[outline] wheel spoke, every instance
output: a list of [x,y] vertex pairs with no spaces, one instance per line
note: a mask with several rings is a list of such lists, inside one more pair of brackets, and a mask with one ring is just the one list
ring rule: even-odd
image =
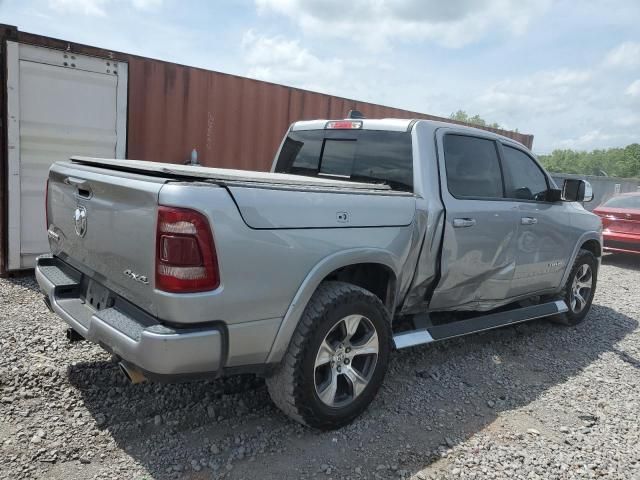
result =
[[354,398],[358,396],[367,386],[368,382],[354,367],[348,366],[343,372],[345,376],[349,381],[351,385],[352,389],[352,394]]
[[586,264],[581,267],[579,274],[575,277],[577,277],[578,283],[591,283],[592,279],[592,273],[590,268]]
[[315,368],[320,366],[325,365],[330,362],[332,357],[335,353],[335,351],[328,343],[326,339],[322,343],[316,358],[315,364]]
[[586,274],[588,266],[585,264],[583,264],[578,270],[576,276],[576,278],[581,279]]
[[344,340],[348,342],[355,334],[359,326],[362,317],[359,315],[352,315],[347,317],[343,320],[345,327],[346,334]]
[[323,402],[328,405],[332,405],[335,403],[335,399],[338,386],[337,378],[337,374],[332,368],[330,381],[329,381],[324,389],[318,392],[318,395]]
[[573,310],[576,311],[581,311],[586,303],[585,299],[582,296],[579,291],[576,291],[574,295],[577,302],[577,310]]
[[586,280],[577,282],[577,286],[579,289],[588,288],[586,289],[591,289],[592,285],[592,280],[590,279]]
[[378,338],[377,334],[374,329],[370,334],[366,341],[360,344],[351,346],[351,356],[353,357],[361,355],[377,354],[379,350]]

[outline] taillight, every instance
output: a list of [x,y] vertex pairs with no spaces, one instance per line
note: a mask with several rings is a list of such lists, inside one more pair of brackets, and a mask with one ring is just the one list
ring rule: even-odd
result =
[[46,181],[45,192],[45,222],[46,224],[44,229],[48,231],[49,227],[48,210],[48,204],[49,184],[49,179],[48,177]]
[[602,223],[603,229],[608,229],[611,224],[616,220],[616,217],[611,215],[604,215],[600,217]]
[[160,206],[158,212],[158,216],[156,240],[156,288],[169,292],[182,293],[198,292],[212,290],[218,287],[220,282],[216,251],[210,227],[206,217],[198,212],[188,209]]

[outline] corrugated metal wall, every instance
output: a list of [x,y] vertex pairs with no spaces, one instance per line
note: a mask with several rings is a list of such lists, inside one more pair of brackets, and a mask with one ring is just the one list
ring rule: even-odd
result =
[[[294,121],[318,118],[343,118],[350,109],[360,110],[368,118],[423,118],[450,121],[437,117],[283,86],[236,76],[132,56],[129,60],[129,87],[128,158],[167,162],[187,161],[193,148],[198,151],[198,159],[202,165],[245,169],[268,170],[286,128]],[[492,129],[487,129],[513,138],[530,147],[534,136]]]

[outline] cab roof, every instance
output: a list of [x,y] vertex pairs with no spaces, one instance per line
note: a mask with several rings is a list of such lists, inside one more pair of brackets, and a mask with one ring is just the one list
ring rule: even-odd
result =
[[359,130],[379,130],[405,132],[410,131],[413,126],[417,124],[426,124],[434,130],[438,128],[447,128],[456,130],[462,132],[490,137],[522,147],[521,143],[511,138],[496,133],[492,131],[459,124],[433,120],[421,119],[402,119],[390,118],[378,119],[356,118],[350,118],[346,119],[319,119],[303,121],[299,121],[292,124],[291,131],[317,130],[324,130],[329,122],[358,122],[362,124]]

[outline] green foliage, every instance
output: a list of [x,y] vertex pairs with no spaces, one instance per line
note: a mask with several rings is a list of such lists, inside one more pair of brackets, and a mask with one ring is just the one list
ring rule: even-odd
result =
[[604,150],[594,150],[589,152],[569,150],[555,150],[549,155],[539,155],[539,159],[546,169],[552,172],[592,175],[605,175],[627,178],[640,178],[640,144],[635,143],[622,148],[612,148]]
[[497,123],[489,123],[477,114],[473,116],[469,116],[465,111],[459,110],[456,112],[451,114],[449,118],[453,120],[459,121],[476,125],[489,127],[498,129],[502,127]]

